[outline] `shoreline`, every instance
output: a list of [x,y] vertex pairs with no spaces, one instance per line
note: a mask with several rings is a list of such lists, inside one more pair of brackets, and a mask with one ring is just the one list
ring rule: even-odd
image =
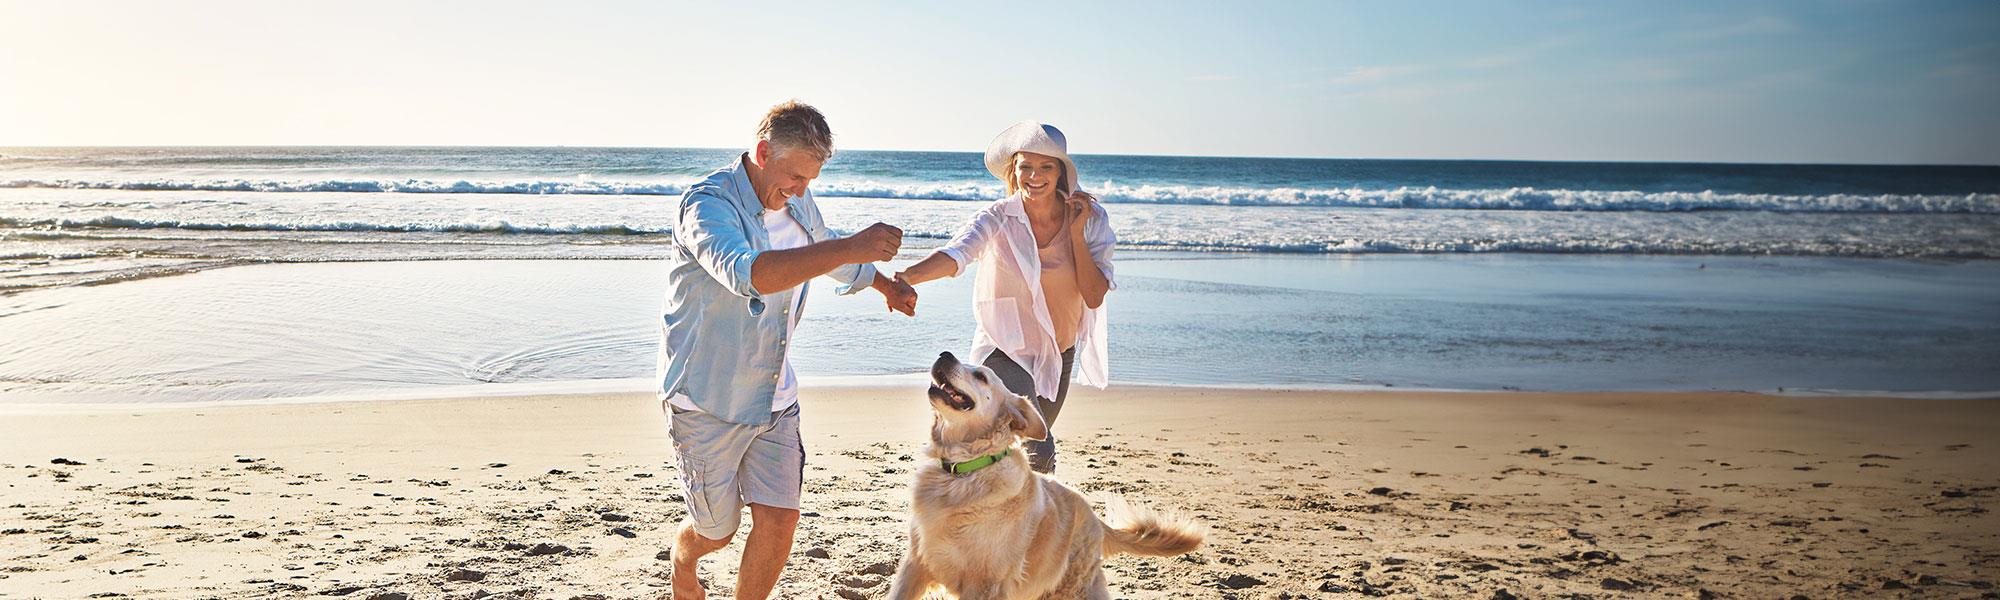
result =
[[[389,389],[338,394],[203,401],[89,401],[42,403],[26,402],[0,403],[0,416],[193,409],[389,403],[533,397],[568,398],[648,394],[653,383],[650,378],[492,383]],[[2000,400],[2000,391],[1921,391],[1786,389],[1772,390],[1617,390],[1461,389],[1329,384],[1324,385],[1160,383],[1113,381],[1110,388],[1161,391],[1201,391],[1242,394],[1274,392],[1396,397],[1427,394],[1498,399],[1514,396],[1541,396],[1567,398],[1628,395],[1669,398],[1688,398],[1721,395],[1790,399],[1964,401]],[[800,376],[802,386],[819,389],[921,387],[928,374],[916,372],[884,375]]]
[[[1184,558],[1114,558],[1106,564],[1114,591],[1127,598],[1220,598],[1372,593],[1489,597],[1498,589],[1529,598],[1623,590],[1655,595],[1870,597],[1903,587],[1956,597],[1990,592],[2000,559],[2000,518],[1983,507],[2000,495],[2000,400],[1937,401],[1875,398],[1794,398],[1734,393],[1536,393],[1326,392],[1118,386],[1107,391],[1079,388],[1055,429],[1063,452],[1057,476],[1099,503],[1107,493],[1187,512],[1210,527],[1209,545]],[[486,592],[564,598],[585,594],[649,598],[662,592],[668,563],[658,558],[683,510],[665,418],[646,394],[586,394],[0,415],[0,477],[10,501],[0,512],[0,597],[258,597],[336,592],[463,598]],[[807,513],[779,592],[786,597],[879,597],[905,543],[909,470],[930,422],[919,385],[804,388]],[[702,566],[714,590],[732,582],[739,542]],[[565,547],[547,555],[529,550],[542,542]],[[460,571],[479,572],[480,581],[453,580]]]

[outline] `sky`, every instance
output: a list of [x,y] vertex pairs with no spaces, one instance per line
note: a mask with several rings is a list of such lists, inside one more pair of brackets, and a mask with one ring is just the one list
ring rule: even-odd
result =
[[793,97],[823,109],[842,148],[978,151],[1005,126],[1029,117],[1060,126],[1078,153],[1234,156],[1647,161],[2000,164],[2000,2],[1825,0],[1805,2],[1484,2],[775,2],[739,3],[596,2],[91,2],[0,0],[0,145],[444,145],[741,147],[768,106]]

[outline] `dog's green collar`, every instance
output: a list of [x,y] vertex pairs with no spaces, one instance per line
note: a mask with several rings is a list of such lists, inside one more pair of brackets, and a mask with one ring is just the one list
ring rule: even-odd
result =
[[956,474],[968,474],[997,463],[1011,452],[1011,448],[995,454],[983,456],[964,462],[954,463],[941,459],[941,466],[948,472]]

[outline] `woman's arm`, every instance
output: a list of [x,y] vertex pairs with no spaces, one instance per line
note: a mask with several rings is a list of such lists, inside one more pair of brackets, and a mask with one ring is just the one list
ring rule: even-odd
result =
[[895,274],[895,278],[913,286],[925,282],[946,277],[956,277],[967,264],[976,261],[990,242],[1000,217],[990,207],[973,215],[962,230],[941,248],[917,263]]
[[1075,263],[1075,281],[1087,307],[1093,309],[1100,308],[1110,287],[1109,280],[1098,266],[1085,234],[1089,222],[1097,212],[1095,208],[1096,197],[1078,190],[1067,199],[1070,209],[1070,240],[1072,259]]
[[923,260],[895,274],[895,278],[913,286],[925,282],[955,275],[959,269],[957,261],[950,256],[942,252],[933,252]]

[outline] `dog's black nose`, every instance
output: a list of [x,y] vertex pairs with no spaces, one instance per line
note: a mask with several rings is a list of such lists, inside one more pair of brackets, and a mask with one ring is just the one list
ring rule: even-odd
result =
[[934,381],[942,382],[946,380],[951,372],[955,371],[960,364],[957,358],[949,352],[942,352],[932,368],[931,373]]

